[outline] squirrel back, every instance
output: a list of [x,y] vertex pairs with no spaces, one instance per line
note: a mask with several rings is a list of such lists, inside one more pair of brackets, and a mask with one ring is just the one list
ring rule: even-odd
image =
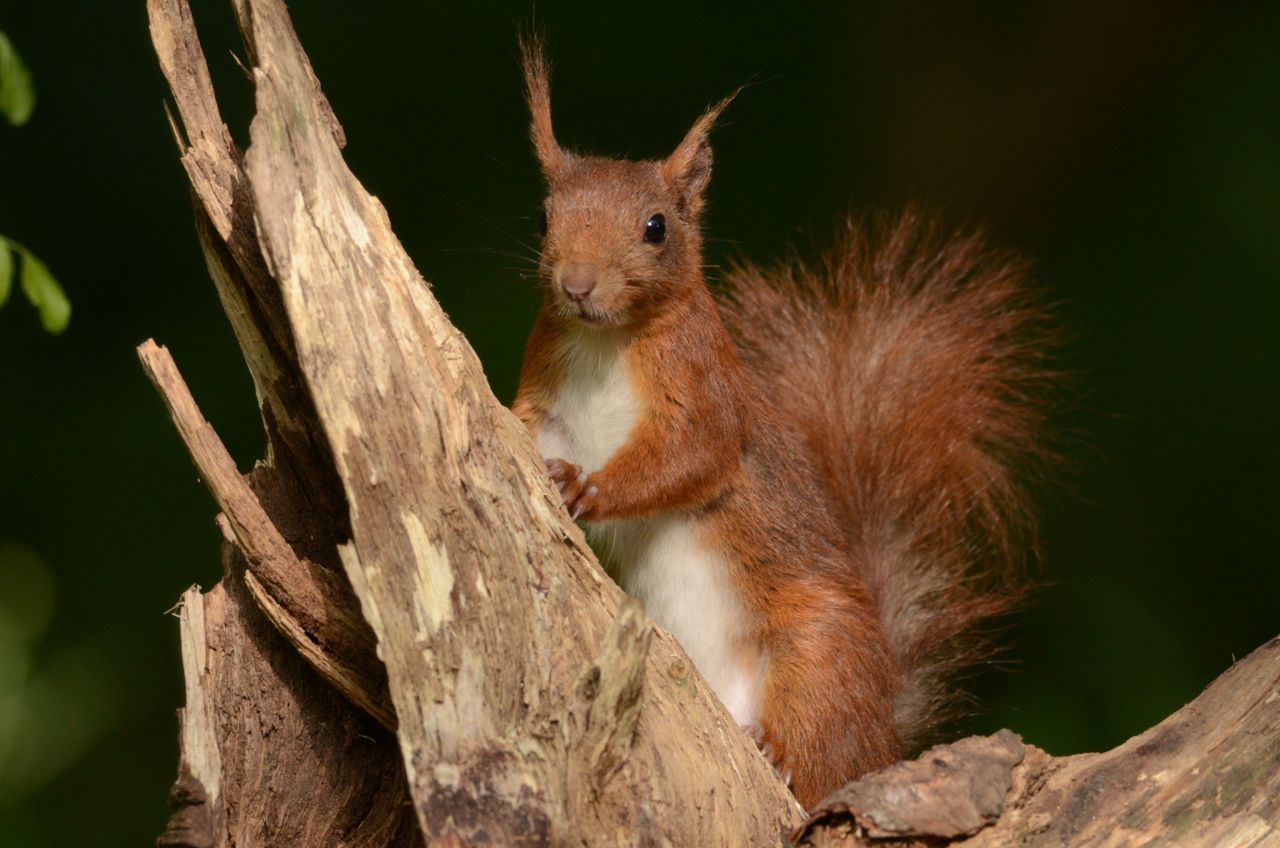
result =
[[1052,373],[1045,360],[1055,341],[1044,311],[1025,284],[1025,265],[1010,256],[988,250],[977,235],[948,236],[912,208],[899,215],[848,223],[822,265],[813,268],[795,259],[769,269],[741,265],[730,272],[720,300],[722,315],[754,380],[782,418],[798,431],[861,577],[870,592],[896,668],[895,724],[904,749],[917,748],[939,724],[958,716],[965,702],[953,685],[958,671],[992,655],[979,625],[1016,607],[1026,596],[1025,565],[1037,542],[1030,490],[1050,456],[1042,437]]

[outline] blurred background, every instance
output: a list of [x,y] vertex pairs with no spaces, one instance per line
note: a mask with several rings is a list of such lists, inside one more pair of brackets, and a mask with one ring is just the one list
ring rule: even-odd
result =
[[[1280,446],[1280,3],[997,2],[980,5],[795,1],[771,5],[537,3],[536,20],[550,34],[557,133],[568,147],[640,157],[665,156],[704,106],[745,81],[754,80],[715,135],[716,163],[707,222],[712,263],[737,254],[766,261],[794,244],[812,252],[845,212],[918,200],[954,224],[983,223],[996,243],[1023,251],[1056,301],[1071,340],[1061,360],[1076,382],[1061,424],[1074,464],[1069,493],[1045,492],[1048,589],[1012,627],[1011,669],[974,681],[988,709],[966,728],[984,733],[1008,725],[1056,755],[1110,748],[1178,708],[1233,662],[1280,631]],[[175,710],[182,700],[176,619],[166,614],[185,587],[219,580],[215,510],[133,354],[150,335],[169,346],[203,408],[245,470],[261,455],[263,442],[250,383],[195,244],[185,180],[162,108],[166,92],[149,44],[144,2],[6,1],[0,23],[33,72],[39,101],[26,127],[0,126],[0,233],[34,250],[61,281],[75,309],[68,330],[53,337],[18,294],[0,312],[0,846],[147,845],[162,828],[176,761]],[[388,209],[397,232],[448,312],[479,352],[498,396],[509,402],[538,293],[522,262],[500,255],[534,241],[540,189],[528,143],[514,48],[517,28],[535,13],[531,3],[304,2],[292,9],[297,28],[349,138],[348,161]],[[228,3],[193,0],[194,12],[232,134],[246,140],[252,91],[230,54],[239,48]]]

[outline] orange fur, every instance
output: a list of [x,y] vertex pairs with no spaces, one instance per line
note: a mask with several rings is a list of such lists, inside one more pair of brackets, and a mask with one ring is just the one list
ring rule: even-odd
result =
[[[524,44],[534,143],[549,185],[541,269],[546,299],[527,346],[515,411],[535,436],[560,425],[555,412],[575,345],[589,343],[621,351],[623,390],[635,393],[636,420],[604,465],[587,473],[560,457],[546,457],[570,509],[589,523],[678,514],[692,521],[730,568],[729,578],[746,614],[747,655],[765,657],[758,734],[806,807],[855,776],[895,761],[941,713],[947,699],[942,674],[975,655],[964,637],[973,621],[1005,610],[1018,595],[1012,581],[985,581],[979,568],[995,562],[997,574],[1011,574],[1028,538],[1024,491],[1009,461],[1034,453],[1040,414],[1027,398],[1040,383],[1036,313],[1025,305],[1017,267],[987,256],[973,239],[946,241],[912,215],[870,234],[852,228],[819,272],[793,264],[768,272],[745,267],[733,273],[729,299],[717,302],[703,281],[699,221],[712,158],[706,137],[724,102],[708,112],[664,162],[627,162],[565,153],[552,136],[546,66],[536,44]],[[585,298],[568,298],[561,276],[568,265],[589,269],[593,287]],[[666,238],[660,245],[641,239],[654,213],[666,218]]]
[[1036,540],[1030,483],[1042,478],[1049,458],[1043,439],[1047,397],[1054,381],[1045,356],[1056,345],[1046,314],[1025,284],[1025,266],[1013,257],[988,251],[977,235],[947,236],[913,209],[896,218],[881,216],[868,224],[849,223],[820,268],[793,261],[767,271],[742,266],[730,273],[722,315],[735,336],[754,380],[802,435],[806,452],[817,468],[828,507],[844,533],[849,554],[874,600],[892,652],[898,690],[894,707],[899,735],[908,749],[918,746],[940,722],[955,716],[964,702],[950,683],[958,670],[988,656],[993,650],[974,625],[1015,608],[1026,596],[1023,565]]

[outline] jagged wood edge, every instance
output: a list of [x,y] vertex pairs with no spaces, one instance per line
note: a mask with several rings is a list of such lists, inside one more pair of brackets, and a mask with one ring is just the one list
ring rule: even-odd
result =
[[222,510],[229,529],[252,567],[244,580],[257,604],[282,634],[324,678],[386,728],[395,730],[395,716],[386,691],[372,636],[339,575],[297,555],[276,528],[210,424],[203,417],[168,350],[149,340],[137,350],[145,371],[161,395],[201,477]]
[[1014,846],[1175,845],[1185,848],[1280,846],[1280,636],[1228,669],[1192,702],[1157,725],[1108,752],[1055,758],[1032,746],[1025,746],[1007,730],[988,738],[977,737],[929,750],[915,762],[900,764],[849,784],[826,800],[796,835],[796,844],[805,848],[885,848],[922,844],[977,848],[1010,848]]
[[[312,401],[300,381],[290,384],[296,365],[287,333],[281,336],[280,327],[288,328],[289,322],[280,323],[281,303],[272,288],[271,275],[257,250],[255,239],[263,235],[245,224],[253,206],[236,151],[222,138],[215,108],[213,112],[196,109],[183,117],[190,145],[184,148],[184,161],[196,191],[198,203],[197,220],[215,278],[231,278],[233,285],[220,282],[219,291],[249,360],[263,405],[273,450],[285,443],[304,456],[323,440],[317,438],[319,431],[313,428],[316,412],[307,405]],[[1022,764],[1013,770],[1014,781],[1013,798],[1005,815],[996,826],[983,829],[965,845],[1003,845],[1001,834],[1013,828],[1005,823],[1021,816],[1026,829],[1015,838],[1034,842],[1047,840],[1050,834],[1067,844],[1081,840],[1087,835],[1090,821],[1108,822],[1103,827],[1113,826],[1090,805],[1106,794],[1098,791],[1098,769],[1114,768],[1117,763],[1126,771],[1136,759],[1157,757],[1163,754],[1174,756],[1190,748],[1177,742],[1186,738],[1180,734],[1170,735],[1167,721],[1128,745],[1109,754],[1053,760],[1031,748]],[[638,721],[637,729],[643,725],[645,713],[636,706],[643,701],[635,670],[644,652],[633,649],[644,641],[624,624],[631,616],[624,615],[606,640],[595,671],[592,666],[579,673],[570,700],[560,720],[551,719],[551,725],[561,727],[563,746],[579,752],[569,756],[570,775],[576,766],[606,783],[635,740],[631,734],[641,732],[600,723],[594,716],[608,715],[616,708]],[[1248,804],[1260,797],[1273,798],[1279,796],[1270,782],[1275,774],[1259,768],[1275,744],[1275,674],[1270,671],[1270,677],[1263,676],[1264,689],[1255,702],[1272,710],[1250,720],[1264,722],[1253,729],[1253,735],[1263,743],[1237,752],[1247,775],[1261,776],[1258,780],[1241,779],[1239,766],[1233,772],[1231,766],[1218,761],[1208,763],[1208,768],[1216,773],[1226,769],[1226,777],[1208,784],[1213,790],[1207,795],[1195,786],[1190,787],[1190,795],[1172,820],[1162,820],[1162,825],[1175,826],[1177,838],[1196,840],[1185,844],[1217,844],[1214,840],[1230,837],[1260,842],[1270,837],[1274,821],[1275,808]],[[247,34],[251,59],[261,59],[258,41],[261,37],[256,9],[265,9],[269,20],[268,32],[273,27],[277,37],[283,20],[289,39],[292,33],[278,4],[253,4],[240,0],[236,6],[242,28]],[[302,73],[294,75],[295,88],[288,94],[309,93],[313,109],[307,118],[315,128],[324,127],[337,147],[341,142],[341,134],[328,107],[319,94],[309,65],[302,59]],[[358,544],[345,549],[344,563],[366,602],[365,610],[385,637],[388,623],[376,596],[377,592],[357,551]],[[419,813],[427,830],[443,837],[470,832],[455,821],[447,831],[433,830],[430,814],[459,808],[432,806],[431,802],[438,799],[428,793],[426,800],[419,791],[417,795]],[[558,805],[545,797],[536,800],[541,809],[526,823],[536,828],[532,836],[565,835],[554,831],[540,813],[555,810]],[[500,778],[549,777],[555,776],[503,761],[497,769]],[[1157,771],[1132,773],[1128,777],[1139,783],[1149,780],[1156,793],[1171,780],[1169,768]],[[595,683],[597,673],[600,681],[614,681],[609,685],[611,709],[593,708],[586,697],[599,692]],[[445,358],[470,363],[473,359],[464,343],[460,344],[446,333],[440,338],[453,344]],[[486,752],[501,761],[508,757],[513,761],[529,754],[529,749],[499,745]],[[678,659],[665,668],[668,677],[697,681]],[[1200,811],[1221,804],[1224,797],[1237,807],[1224,816],[1203,815]],[[1193,724],[1197,721],[1197,710],[1204,710],[1205,706],[1198,702],[1176,717]],[[803,837],[813,845],[815,837],[830,821],[822,817]],[[648,826],[654,834],[664,832],[660,825],[643,821],[629,833],[634,836]],[[432,777],[437,781],[434,790],[466,789],[455,784],[451,787],[438,784],[441,774],[438,762]],[[272,433],[272,418],[284,415],[284,424],[293,426],[292,432],[280,427]],[[409,745],[404,751],[407,762],[416,762],[421,751]],[[562,538],[573,547],[580,547],[580,540],[570,528]],[[540,591],[546,589],[545,576],[535,568],[534,586]],[[1240,740],[1240,734],[1218,738],[1217,745],[1236,745]],[[507,436],[506,421],[486,421]],[[446,763],[453,771],[453,780],[465,773],[456,763]],[[611,652],[609,644],[634,646],[632,650]],[[555,732],[543,727],[543,737],[534,729],[532,739],[537,740]],[[590,562],[590,556],[578,549],[575,560]],[[280,433],[301,434],[301,440],[289,440]],[[1188,771],[1184,768],[1177,771],[1173,778],[1185,779]],[[1131,810],[1127,822],[1139,822],[1141,817]],[[182,41],[183,49],[190,52],[193,38]],[[1062,809],[1078,811],[1068,816],[1055,815]],[[214,233],[226,241],[221,245],[211,240]],[[288,237],[286,233],[284,257],[289,258]],[[674,824],[666,833],[682,832]],[[443,615],[444,606],[435,606],[435,612]],[[376,218],[381,219],[381,211],[375,204]],[[172,7],[176,4],[159,2],[161,7]],[[300,464],[304,473],[309,469],[305,462]],[[1092,820],[1079,811],[1092,812]],[[1060,788],[1066,798],[1054,794]],[[858,824],[854,830],[869,831]],[[1258,760],[1257,751],[1262,751],[1263,760]],[[606,668],[612,668],[615,673],[605,674]],[[449,767],[443,775],[449,780]],[[296,546],[298,542],[290,538],[290,544]],[[293,477],[303,476],[295,470]],[[522,486],[530,481],[521,479]]]
[[[189,7],[185,2],[148,1],[148,12],[153,45],[177,107],[178,120],[170,113],[171,126],[192,188],[197,233],[209,271],[252,376],[267,435],[267,455],[249,477],[252,493],[245,493],[233,463],[225,456],[213,471],[210,452],[192,439],[203,422],[174,368],[167,383],[157,385],[172,411],[178,399],[166,396],[175,389],[188,398],[178,408],[192,410],[196,420],[178,425],[193,457],[226,511],[229,493],[238,493],[235,503],[258,514],[235,523],[253,569],[246,581],[264,613],[315,667],[383,725],[394,728],[394,717],[373,638],[343,580],[334,546],[348,535],[349,524],[327,447],[317,441],[314,407],[297,372],[296,354],[277,286],[265,267],[258,245],[242,155],[222,120]],[[237,7],[238,22],[248,13],[247,7]],[[225,455],[211,429],[212,442]]]
[[[283,291],[303,370],[351,504],[353,540],[339,549],[348,574],[379,640],[399,721],[399,738],[424,831],[429,838],[566,840],[573,837],[564,822],[623,830],[629,841],[678,834],[680,840],[716,838],[757,844],[778,839],[778,825],[796,814],[793,802],[668,636],[651,644],[641,721],[657,716],[668,700],[681,707],[654,731],[637,733],[620,777],[596,788],[596,804],[583,805],[584,787],[563,785],[575,748],[552,745],[545,728],[564,723],[564,694],[591,656],[583,647],[600,644],[620,599],[559,504],[536,451],[517,420],[493,398],[474,352],[448,321],[392,232],[385,212],[350,174],[326,125],[326,113],[283,7],[277,0],[252,2],[258,105],[246,161],[264,254]],[[482,827],[455,830],[458,810],[482,809],[487,819]],[[673,689],[668,670],[677,663],[687,686]],[[636,817],[648,805],[662,816]],[[423,767],[435,756],[449,766]]]
[[183,595],[179,612],[187,706],[179,712],[180,742],[179,776],[170,795],[176,810],[156,844],[170,848],[226,848],[233,845],[343,845],[352,848],[421,848],[422,838],[408,804],[407,789],[396,758],[394,736],[370,721],[334,689],[316,677],[298,654],[271,627],[248,596],[244,580],[246,560],[229,532],[223,547],[224,579],[206,594],[194,586]]
[[[153,34],[157,12],[169,21],[158,28],[187,62],[163,62],[184,122],[193,115],[183,158],[198,199],[197,218],[210,267],[254,375],[273,447],[328,448],[336,430],[310,427],[313,408],[323,420],[327,404],[323,349],[306,368],[308,354],[280,340],[273,292],[259,290],[274,277],[294,284],[290,262],[355,244],[376,230],[382,266],[341,265],[307,281],[306,296],[286,285],[283,300],[296,308],[327,301],[317,288],[336,278],[352,291],[384,293],[385,271],[397,286],[398,316],[426,336],[406,350],[402,339],[379,349],[400,357],[427,354],[433,381],[401,383],[397,397],[417,397],[412,410],[434,409],[436,425],[461,425],[469,456],[445,452],[455,472],[484,468],[489,491],[478,490],[475,480],[443,480],[464,500],[413,514],[422,527],[406,525],[393,543],[409,543],[379,565],[363,562],[359,488],[372,482],[353,472],[342,426],[334,450],[351,501],[354,541],[339,551],[384,648],[406,649],[411,665],[425,625],[438,642],[429,651],[442,668],[418,666],[401,681],[397,708],[430,725],[399,733],[423,830],[436,838],[565,840],[576,828],[618,841],[709,840],[776,843],[799,813],[767,766],[736,729],[669,636],[657,634],[649,651],[612,651],[592,659],[582,648],[600,643],[619,597],[562,511],[521,428],[491,396],[471,350],[439,311],[386,225],[385,214],[349,175],[336,152],[341,138],[279,2],[236,2],[260,101],[244,170],[234,148],[224,143],[215,108],[183,109],[183,93],[211,100],[211,89],[183,79],[183,70],[204,71],[186,4],[152,0]],[[514,493],[523,517],[461,532],[463,558],[494,539],[494,527],[525,534],[514,558],[522,579],[482,569],[453,584],[476,589],[484,602],[498,585],[533,604],[503,606],[488,622],[508,635],[500,650],[482,637],[471,644],[438,629],[448,615],[466,618],[468,598],[440,590],[457,564],[438,555],[452,539],[426,532],[427,521],[472,517]],[[529,648],[529,628],[509,629],[514,621],[561,624],[567,635],[517,671],[515,686],[496,687],[474,701],[483,680],[467,679],[463,653],[491,647],[505,661]],[[294,245],[291,215],[317,200],[355,205],[358,227],[333,244]],[[570,686],[593,661],[600,671],[630,727],[610,727],[610,711],[585,707],[586,725],[575,729],[572,707],[555,694],[557,678],[580,699],[585,689]],[[404,562],[416,569],[409,592],[379,592],[378,582]],[[289,387],[295,351],[304,372],[301,410],[291,407]],[[324,167],[305,176],[340,177],[337,183],[278,186],[319,161]],[[285,157],[254,168],[255,148],[274,137]],[[272,421],[286,415],[302,439],[273,438]],[[650,647],[649,637],[628,639],[625,615],[612,631],[620,644]],[[384,373],[366,374],[341,390],[385,386]],[[598,778],[590,793],[566,783],[578,771]],[[423,603],[406,622],[398,606],[406,596]],[[478,463],[474,451],[487,445],[502,461]],[[289,314],[284,324],[295,333],[306,312]],[[453,683],[431,693],[432,672]],[[278,525],[292,516],[283,508],[269,511]],[[310,224],[335,221],[309,208]],[[255,236],[262,253],[254,257],[245,232]],[[377,532],[363,546],[380,555]],[[434,448],[435,440],[421,437],[413,444]],[[519,693],[522,703],[510,704],[507,690]],[[650,686],[637,686],[639,666]],[[295,553],[301,541],[284,532]],[[422,398],[423,386],[435,387],[436,394]],[[362,269],[359,281],[343,276]]]

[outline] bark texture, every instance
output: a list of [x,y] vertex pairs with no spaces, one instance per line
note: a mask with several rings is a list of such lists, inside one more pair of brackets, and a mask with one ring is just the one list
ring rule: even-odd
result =
[[678,646],[608,580],[565,511],[521,425],[493,398],[474,352],[449,322],[392,232],[385,211],[347,170],[340,151],[345,140],[279,0],[232,0],[257,104],[247,151],[238,150],[221,118],[187,0],[148,0],[152,38],[177,111],[172,125],[192,191],[197,231],[209,270],[254,381],[269,445],[266,456],[244,476],[196,406],[167,350],[149,341],[139,353],[220,510],[225,577],[211,592],[187,591],[180,614],[186,694],[174,815],[160,843],[173,846],[676,845],[1046,844],[1269,844],[1275,841],[1280,753],[1280,640],[1228,671],[1198,702],[1109,754],[1053,759],[1008,733],[957,743],[849,785],[807,822],[776,775],[714,697]]
[[1207,848],[1280,846],[1280,638],[1275,638],[1221,675],[1200,697],[1158,725],[1108,752],[1055,758],[1004,730],[989,738],[975,737],[928,751],[914,762],[900,764],[852,783],[826,800],[797,835],[799,845],[818,847],[951,845],[969,848],[1013,848],[1019,846],[1203,846]]
[[157,844],[185,848],[212,848],[225,845],[288,846],[350,846],[412,848],[423,844],[396,755],[396,738],[322,680],[264,618],[249,597],[242,579],[246,563],[233,542],[223,550],[227,575],[217,587],[204,595],[195,587],[184,593],[179,613],[186,691],[180,731],[182,758],[170,801],[178,808]]
[[[448,321],[392,232],[385,212],[349,172],[341,156],[342,136],[279,0],[233,3],[246,46],[257,106],[247,151],[238,151],[220,117],[188,6],[181,0],[150,0],[153,41],[178,109],[175,131],[196,201],[197,226],[207,263],[254,378],[270,443],[270,453],[245,481],[198,410],[164,349],[149,343],[139,352],[225,517],[231,557],[245,559],[210,596],[189,595],[186,607],[204,612],[205,627],[184,614],[184,645],[191,662],[248,650],[267,631],[246,626],[265,617],[309,666],[379,724],[396,730],[398,781],[385,779],[372,810],[408,797],[421,834],[432,844],[781,844],[802,815],[772,770],[724,711],[679,648],[609,581],[566,513],[523,429],[491,393],[474,353]],[[341,808],[333,798],[301,799],[283,789],[311,785],[315,766],[272,753],[278,737],[246,736],[224,698],[283,700],[280,687],[199,673],[205,692],[190,692],[183,736],[184,817],[208,825],[206,844],[333,844],[313,830],[301,841],[280,828],[241,842],[240,819],[260,813],[261,825]],[[354,732],[334,721],[297,736],[308,718],[300,699],[283,699],[291,745],[357,743]],[[213,641],[208,621],[224,595],[253,600]],[[232,780],[227,768],[256,752],[262,756],[251,782]],[[177,845],[193,831],[184,824],[165,836]],[[368,833],[399,834],[379,819]]]

